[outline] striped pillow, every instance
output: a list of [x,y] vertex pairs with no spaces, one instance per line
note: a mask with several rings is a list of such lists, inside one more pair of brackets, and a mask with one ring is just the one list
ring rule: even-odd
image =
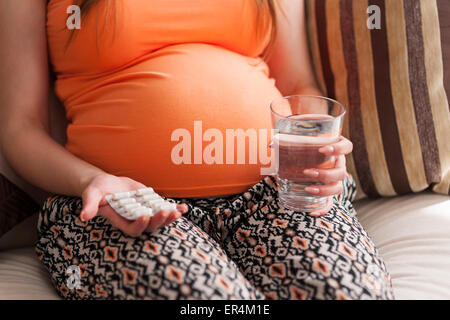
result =
[[[307,26],[312,58],[320,85],[323,92],[348,106],[348,113],[344,126],[344,133],[354,144],[354,153],[347,158],[348,170],[354,177],[359,189],[359,198],[365,197],[390,196],[423,190],[431,186],[434,191],[445,194],[449,194],[450,178],[450,119],[448,99],[450,86],[449,77],[450,0],[306,0]],[[372,5],[378,6],[380,29],[369,28],[368,20],[376,11],[367,10]],[[444,71],[446,76],[444,85]]]

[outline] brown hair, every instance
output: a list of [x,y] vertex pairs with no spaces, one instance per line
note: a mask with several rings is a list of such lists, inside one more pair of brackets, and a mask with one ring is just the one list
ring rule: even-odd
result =
[[[277,30],[276,7],[276,0],[255,0],[257,5],[258,11],[257,19],[261,24],[261,19],[264,19],[268,14],[270,18],[271,28],[270,41],[262,54],[262,58],[267,59],[270,54],[270,52],[275,40]],[[81,11],[82,16],[86,16],[96,3],[97,3],[101,0],[75,0],[75,4],[79,6]],[[109,11],[110,3],[112,1],[115,8],[115,0],[107,0],[107,11]],[[74,35],[73,31],[69,38],[68,44],[70,43]],[[257,33],[261,30],[257,28]]]

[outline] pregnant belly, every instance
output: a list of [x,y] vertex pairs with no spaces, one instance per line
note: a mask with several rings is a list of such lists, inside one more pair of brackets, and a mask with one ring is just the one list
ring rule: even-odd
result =
[[[267,66],[262,62],[214,46],[202,44],[188,44],[167,47],[150,54],[129,67],[95,79],[61,80],[58,86],[61,92],[64,87],[76,87],[77,81],[84,84],[83,88],[64,101],[69,120],[67,149],[76,155],[112,174],[130,177],[152,187],[161,194],[172,197],[196,197],[240,193],[261,179],[262,153],[267,151],[267,142],[270,137],[271,122],[269,105],[272,100],[280,96],[273,80],[268,77]],[[247,134],[243,151],[239,133]]]

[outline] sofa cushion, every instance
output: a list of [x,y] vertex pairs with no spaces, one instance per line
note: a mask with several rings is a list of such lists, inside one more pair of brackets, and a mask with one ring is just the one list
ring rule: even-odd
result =
[[37,258],[33,248],[29,247],[26,248],[16,249],[4,252],[0,252],[0,300],[13,299],[53,300],[59,298],[51,284],[50,279],[47,272],[41,263]]
[[[364,199],[355,203],[360,221],[373,239],[386,263],[393,280],[394,290],[397,299],[450,299],[450,197],[429,193],[418,194],[375,200]],[[35,298],[52,299],[57,297],[52,287],[47,273],[34,253],[33,245],[36,240],[36,216],[34,215],[24,221],[2,237],[0,241],[0,299],[31,299]],[[42,289],[41,296],[34,295]],[[21,249],[10,249],[24,246],[29,246]]]
[[357,182],[360,197],[367,195],[375,197],[418,192],[432,186],[434,191],[445,194],[449,194],[450,176],[450,124],[449,106],[444,84],[444,72],[448,74],[450,65],[449,42],[450,1],[406,0],[391,1],[383,0],[306,0],[309,41],[318,81],[326,95],[348,105],[349,112],[344,124],[343,134],[354,142],[354,153],[347,158],[348,168]]
[[391,275],[396,299],[450,299],[450,197],[436,194],[430,192],[391,198],[375,200],[365,200],[355,203],[359,219],[373,240],[385,261],[387,268]]

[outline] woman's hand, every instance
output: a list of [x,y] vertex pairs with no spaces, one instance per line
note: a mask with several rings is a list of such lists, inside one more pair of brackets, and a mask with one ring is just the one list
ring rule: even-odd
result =
[[166,210],[162,210],[156,213],[153,217],[143,216],[134,221],[127,220],[115,212],[109,205],[105,199],[105,195],[112,193],[130,191],[146,187],[146,186],[127,177],[119,177],[107,174],[99,174],[92,179],[82,193],[83,207],[80,214],[81,221],[88,221],[98,215],[100,215],[108,219],[113,226],[121,230],[126,234],[133,237],[138,237],[145,231],[152,232],[159,228],[170,224],[179,218],[188,210],[187,206],[183,204],[177,205],[178,211],[169,212]]
[[318,151],[328,156],[336,156],[335,167],[331,169],[324,169],[312,168],[304,170],[304,174],[318,181],[325,183],[324,185],[320,186],[315,185],[306,187],[304,190],[316,196],[328,196],[327,205],[323,210],[311,212],[310,214],[316,217],[324,215],[329,211],[332,205],[332,196],[340,194],[343,188],[342,181],[346,176],[346,166],[345,155],[351,153],[353,146],[352,142],[341,136],[336,143],[321,147]]

